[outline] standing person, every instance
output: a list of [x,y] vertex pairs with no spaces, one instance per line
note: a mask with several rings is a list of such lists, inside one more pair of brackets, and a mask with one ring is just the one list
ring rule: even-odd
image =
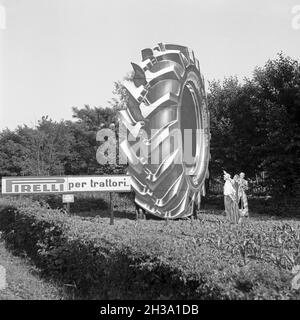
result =
[[223,194],[224,192],[224,202],[226,217],[228,217],[230,221],[234,223],[238,223],[239,217],[238,207],[237,200],[237,193],[232,184],[233,180],[231,178],[230,174],[225,171],[224,172],[224,181],[225,179],[224,189]]
[[248,182],[249,181],[245,180],[245,173],[241,172],[239,175],[239,183],[238,198],[239,208],[241,211],[241,216],[245,217],[249,217],[248,206],[248,204],[246,192],[248,189]]
[[239,200],[238,196],[239,186],[239,175],[235,174],[232,180],[232,184],[234,188],[235,192],[235,197],[237,204],[238,202],[238,198]]
[[239,194],[240,180],[239,175],[235,174],[232,180],[231,180],[233,187],[235,191],[235,199],[234,208],[235,216],[237,220],[237,223],[241,223],[242,220],[239,208]]

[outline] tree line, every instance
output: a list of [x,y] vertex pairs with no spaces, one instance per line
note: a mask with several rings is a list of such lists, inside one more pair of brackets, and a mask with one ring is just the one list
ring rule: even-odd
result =
[[[233,173],[244,171],[248,177],[252,178],[264,172],[266,178],[265,184],[270,195],[282,195],[286,197],[294,197],[300,194],[300,62],[279,52],[275,59],[267,61],[264,66],[255,68],[251,78],[245,78],[243,82],[234,77],[226,78],[222,81],[209,81],[208,96],[208,101],[210,113],[211,145],[210,179],[220,178],[224,169]],[[120,82],[116,82],[112,100],[107,107],[91,107],[87,105],[82,108],[73,107],[73,121],[55,121],[44,115],[34,128],[22,124],[13,130],[5,129],[0,132],[0,176],[45,175],[83,175],[125,172],[126,166],[100,166],[96,159],[96,153],[100,143],[96,141],[96,132],[103,127],[108,127],[113,123],[118,126],[117,114],[118,110],[123,109],[128,101],[127,93]]]

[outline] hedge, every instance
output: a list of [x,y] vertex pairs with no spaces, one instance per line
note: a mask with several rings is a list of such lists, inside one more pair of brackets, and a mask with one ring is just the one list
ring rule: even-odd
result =
[[295,276],[292,272],[300,263],[299,250],[300,246],[299,233],[299,222],[287,221],[249,221],[240,226],[231,225],[224,217],[208,214],[202,215],[199,220],[171,221],[167,224],[163,221],[147,220],[138,222],[127,219],[118,219],[112,227],[108,218],[85,218],[68,215],[62,211],[51,209],[49,206],[27,200],[14,201],[3,198],[0,202],[0,227],[3,237],[11,248],[20,253],[25,252],[43,272],[44,276],[52,278],[63,284],[75,285],[77,298],[106,299],[300,299],[300,291],[292,287],[291,282]]

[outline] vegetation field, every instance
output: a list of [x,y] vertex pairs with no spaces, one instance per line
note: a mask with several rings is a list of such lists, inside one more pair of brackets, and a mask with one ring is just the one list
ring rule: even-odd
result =
[[73,288],[75,298],[110,299],[259,299],[300,299],[299,281],[300,275],[300,222],[292,220],[263,220],[254,218],[247,220],[241,225],[232,225],[221,215],[207,210],[199,214],[199,219],[195,220],[164,221],[152,219],[135,221],[132,215],[127,217],[117,216],[114,226],[110,226],[108,216],[68,215],[60,209],[51,209],[48,205],[35,202],[29,199],[18,200],[0,199],[0,225],[2,236],[8,247],[18,254],[25,253],[37,267],[42,270],[44,277],[54,280],[60,284],[67,284]]
[[34,265],[30,263],[26,257],[18,257],[14,255],[5,248],[5,243],[0,240],[0,266],[4,267],[6,271],[6,287],[0,289],[0,300],[59,300],[68,298],[67,294],[61,286],[51,283],[51,281],[46,281],[40,277],[40,272]]

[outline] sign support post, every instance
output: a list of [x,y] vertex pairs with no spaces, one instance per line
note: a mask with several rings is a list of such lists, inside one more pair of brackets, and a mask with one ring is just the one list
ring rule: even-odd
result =
[[67,209],[67,213],[70,214],[70,203],[68,202],[66,207]]
[[110,216],[110,225],[114,225],[114,214],[113,209],[112,196],[112,192],[109,192],[109,200]]

